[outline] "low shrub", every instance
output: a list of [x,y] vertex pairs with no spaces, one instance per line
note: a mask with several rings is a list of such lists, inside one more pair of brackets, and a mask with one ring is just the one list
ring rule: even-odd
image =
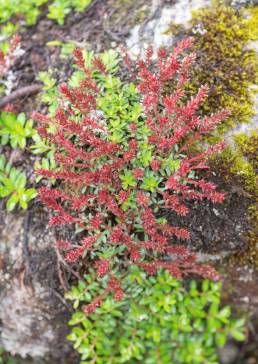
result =
[[[134,264],[145,269],[150,274],[155,274],[159,268],[166,268],[173,276],[180,278],[190,273],[217,279],[219,275],[210,266],[197,264],[195,256],[180,242],[190,237],[187,229],[169,225],[162,215],[163,208],[171,209],[181,215],[189,213],[184,201],[208,199],[213,202],[223,202],[224,195],[216,191],[216,185],[198,177],[197,171],[208,169],[207,162],[209,157],[223,148],[223,143],[210,147],[204,152],[193,154],[191,150],[191,143],[207,135],[222,120],[229,115],[225,110],[202,119],[197,113],[199,105],[207,94],[207,87],[201,87],[196,96],[188,100],[184,90],[190,67],[194,60],[194,54],[185,54],[185,50],[191,45],[191,38],[182,41],[176,46],[173,53],[168,54],[165,49],[160,49],[155,60],[152,49],[147,49],[146,58],[133,62],[124,53],[124,61],[135,84],[122,82],[119,78],[109,73],[101,59],[97,57],[93,58],[90,67],[86,66],[83,54],[79,49],[75,50],[75,61],[84,76],[75,87],[62,84],[59,90],[63,96],[53,118],[36,113],[33,118],[41,124],[37,132],[55,145],[56,170],[40,170],[36,172],[47,179],[55,179],[59,182],[55,188],[45,187],[40,189],[41,200],[54,212],[49,224],[56,226],[70,225],[75,227],[82,237],[81,241],[69,241],[66,236],[55,243],[62,252],[66,261],[75,264],[81,256],[87,261],[87,265],[94,265],[98,276],[109,276],[109,283],[104,293],[113,292],[117,300],[122,299],[123,293],[119,282],[115,277],[117,271],[125,271],[129,265]],[[90,314],[99,305],[103,295],[94,300],[85,310]],[[174,85],[174,91],[169,94],[165,93],[169,82]]]
[[213,168],[217,169],[222,177],[227,182],[233,183],[238,186],[241,193],[250,199],[250,205],[247,210],[249,222],[251,228],[246,235],[247,241],[247,249],[243,252],[238,252],[232,257],[232,261],[234,264],[253,265],[254,267],[258,267],[258,252],[257,245],[258,233],[257,229],[258,219],[258,167],[258,129],[249,129],[247,132],[234,135],[233,140],[233,145],[226,147],[220,157],[213,161]]
[[205,280],[200,285],[194,281],[188,282],[185,286],[166,271],[161,271],[157,277],[150,277],[137,268],[131,268],[129,273],[123,281],[123,288],[126,294],[124,299],[118,302],[111,297],[106,297],[101,304],[91,316],[87,317],[82,309],[83,305],[90,303],[93,297],[101,293],[93,271],[67,294],[67,298],[74,301],[75,311],[69,324],[73,327],[68,339],[73,342],[74,348],[81,354],[81,364],[91,363],[108,364],[123,363],[166,364],[214,364],[219,363],[216,349],[224,345],[229,334],[238,340],[243,340],[243,320],[236,321],[231,318],[230,306],[221,306],[221,284]]

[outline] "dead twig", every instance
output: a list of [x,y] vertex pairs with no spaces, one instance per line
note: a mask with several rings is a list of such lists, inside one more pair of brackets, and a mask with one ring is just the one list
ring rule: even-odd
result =
[[11,93],[11,94],[4,97],[0,100],[0,108],[2,108],[8,104],[11,103],[17,99],[20,98],[34,94],[38,92],[42,89],[42,85],[38,84],[34,84],[32,85],[26,86],[15,91]]
[[79,280],[81,280],[81,277],[79,273],[78,273],[74,270],[65,262],[60,253],[57,247],[55,247],[55,250],[57,258],[57,266],[58,276],[62,287],[65,292],[68,290],[68,286],[66,281],[65,283],[63,276],[61,266],[64,266],[64,268]]
[[68,312],[73,312],[73,309],[71,305],[63,298],[61,294],[51,287],[48,287],[51,292],[56,296],[63,305],[64,306],[70,311]]
[[68,286],[67,281],[64,280],[62,271],[61,266],[61,257],[59,252],[57,248],[55,248],[55,250],[57,258],[57,270],[60,283],[62,288],[64,292],[67,292],[68,290]]

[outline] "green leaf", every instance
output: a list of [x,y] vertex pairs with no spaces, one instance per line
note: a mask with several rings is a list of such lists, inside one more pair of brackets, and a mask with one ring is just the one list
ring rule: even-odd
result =
[[12,148],[15,149],[17,146],[19,141],[18,137],[14,135],[15,136],[11,136],[11,140],[10,143]]
[[26,118],[25,113],[20,113],[17,118],[18,123],[22,126],[24,126],[26,121]]
[[28,205],[28,204],[25,200],[21,199],[20,198],[19,203],[20,207],[23,209],[27,209]]
[[221,309],[218,315],[219,319],[223,320],[228,318],[230,316],[231,312],[231,310],[229,306],[224,307],[222,310]]
[[5,167],[6,161],[4,155],[0,155],[0,171],[3,171],[4,169],[4,165]]
[[76,325],[84,320],[85,320],[85,314],[81,312],[75,312],[72,316],[71,320],[69,321],[69,325]]
[[122,185],[123,189],[127,189],[129,187],[135,187],[137,184],[137,182],[131,171],[124,171],[124,174],[119,176],[122,182]]
[[226,334],[222,332],[217,332],[215,337],[216,343],[219,347],[223,347],[225,345],[226,341]]
[[26,145],[26,138],[32,137],[35,133],[35,130],[33,128],[33,124],[32,119],[26,123],[26,117],[24,113],[20,113],[17,117],[15,114],[8,112],[2,112],[0,115],[0,135],[2,135],[1,139],[1,143],[4,145],[10,141],[12,148],[16,148],[19,145],[23,150]]
[[148,150],[145,151],[140,153],[139,159],[141,162],[143,166],[144,167],[148,167],[150,163],[150,162],[152,159],[152,151]]
[[24,193],[26,197],[26,201],[29,201],[33,199],[37,196],[38,193],[37,192],[34,188],[30,188],[26,190],[25,193]]
[[243,332],[236,330],[232,330],[231,333],[232,337],[237,340],[240,341],[244,341],[246,336],[245,335]]
[[24,173],[21,173],[18,177],[16,181],[15,180],[15,185],[18,191],[24,188],[26,184],[26,177]]
[[149,175],[151,174],[144,176],[143,181],[141,185],[141,187],[142,189],[147,190],[151,192],[155,192],[159,184],[159,182],[158,178],[153,175]]
[[13,194],[8,200],[6,204],[7,211],[12,211],[15,207],[19,199],[17,195]]

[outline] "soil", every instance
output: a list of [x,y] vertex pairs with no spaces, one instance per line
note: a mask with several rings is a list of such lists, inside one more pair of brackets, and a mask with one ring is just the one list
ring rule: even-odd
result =
[[[4,203],[0,201],[0,296],[6,310],[10,302],[9,298],[14,300],[14,307],[7,313],[0,309],[0,318],[3,326],[2,333],[9,334],[15,326],[21,337],[18,342],[13,343],[13,352],[33,355],[34,359],[19,359],[19,364],[26,363],[40,364],[71,363],[76,364],[78,360],[65,338],[68,332],[67,323],[72,311],[71,305],[63,299],[64,279],[66,284],[73,279],[70,271],[64,272],[64,266],[60,268],[54,248],[54,233],[47,226],[48,214],[38,201],[34,201],[26,212],[5,213]],[[229,266],[230,257],[237,253],[246,251],[248,247],[247,235],[251,228],[248,218],[248,207],[254,202],[238,183],[226,182],[217,170],[212,170],[210,177],[218,186],[218,190],[226,192],[225,203],[214,205],[207,202],[200,203],[189,203],[191,211],[184,219],[175,214],[165,213],[168,220],[175,226],[187,226],[191,233],[190,246],[199,252],[199,259],[213,262],[224,275],[224,301],[233,305],[234,312],[245,312],[249,313],[248,338],[244,344],[229,343],[225,350],[236,353],[232,361],[222,361],[229,364],[254,364],[258,362],[258,294],[257,289],[258,273],[254,266],[240,266],[236,261]],[[66,42],[72,41],[81,46],[98,51],[110,48],[116,48],[120,42],[124,44],[134,23],[148,19],[151,1],[107,0],[95,0],[86,12],[79,14],[69,14],[63,27],[46,18],[46,13],[42,14],[37,24],[27,29],[22,34],[22,47],[25,51],[24,55],[18,59],[12,69],[17,80],[16,89],[36,83],[38,72],[54,68],[58,83],[67,80],[71,73],[71,58],[60,58],[60,48],[47,46],[48,42],[56,39]],[[5,153],[15,166],[21,166],[31,176],[29,180],[33,184],[33,167],[34,157],[27,152],[13,151],[7,147],[0,147],[0,153]],[[36,109],[44,112],[45,108],[38,95],[19,99],[15,105],[18,111],[26,111],[28,115]],[[24,333],[18,322],[22,316],[26,318],[29,314],[34,317],[28,324],[31,332],[24,339]],[[14,285],[20,293],[16,303],[9,291]],[[41,352],[34,353],[30,346],[38,342],[42,339]],[[38,312],[42,312],[43,305],[47,313],[40,322]],[[28,302],[32,303],[30,312],[26,311]],[[37,357],[43,353],[44,360]],[[167,0],[163,5],[173,3]],[[30,293],[32,288],[37,294]]]
[[247,241],[246,237],[251,227],[248,218],[247,210],[252,200],[241,187],[230,183],[225,183],[222,178],[218,176],[213,175],[217,172],[211,171],[207,179],[213,182],[218,186],[218,190],[225,194],[225,201],[221,204],[214,204],[208,201],[197,202],[189,202],[188,205],[190,211],[185,217],[179,216],[175,213],[168,213],[167,216],[168,221],[176,226],[183,227],[187,226],[191,232],[191,236],[189,245],[197,251],[216,255],[224,252],[231,254],[247,249]]

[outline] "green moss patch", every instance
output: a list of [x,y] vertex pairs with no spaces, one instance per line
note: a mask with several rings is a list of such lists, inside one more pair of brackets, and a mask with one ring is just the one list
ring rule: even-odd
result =
[[255,7],[238,11],[232,7],[216,4],[209,8],[199,10],[194,13],[189,34],[195,37],[194,49],[197,55],[197,65],[193,72],[190,88],[194,93],[201,84],[207,84],[210,88],[210,94],[203,105],[203,113],[215,112],[218,108],[222,109],[225,108],[231,110],[231,117],[225,122],[218,127],[215,139],[218,138],[228,130],[240,123],[250,122],[251,118],[254,114],[254,94],[255,90],[253,86],[258,81],[258,61],[256,51],[247,46],[251,41],[258,38],[257,32],[254,32],[254,24],[258,22],[258,16],[257,7]]

